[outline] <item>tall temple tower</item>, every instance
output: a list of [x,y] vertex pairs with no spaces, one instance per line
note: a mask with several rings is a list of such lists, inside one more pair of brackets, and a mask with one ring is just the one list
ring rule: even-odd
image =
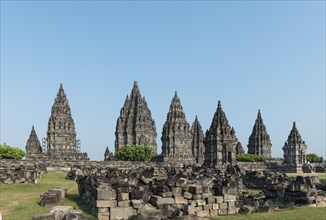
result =
[[34,128],[34,126],[32,126],[32,129],[28,141],[27,139],[26,147],[27,157],[31,157],[40,155],[42,154],[42,150],[41,145],[38,139],[36,132]]
[[283,164],[286,165],[301,165],[305,163],[306,163],[306,153],[307,147],[301,136],[298,131],[295,122],[293,122],[293,126],[288,138],[283,147],[284,155],[284,159]]
[[74,120],[72,119],[71,112],[66,95],[62,86],[60,83],[60,87],[51,110],[51,114],[48,122],[47,141],[47,154],[49,158],[53,159],[68,160],[72,160],[81,159],[81,154],[78,152]]
[[192,149],[192,153],[194,156],[198,164],[203,164],[204,160],[204,150],[205,152],[204,144],[203,139],[204,141],[204,134],[201,125],[198,120],[197,116],[196,116],[191,128],[192,141],[191,143]]
[[155,123],[151,116],[151,112],[148,107],[145,97],[141,96],[137,81],[135,81],[131,93],[130,98],[127,96],[124,104],[120,111],[120,115],[117,120],[115,136],[116,136],[115,145],[115,150],[117,151],[123,146],[128,144],[131,145],[143,145],[152,147],[155,155],[157,152],[157,146],[156,141],[157,135]]
[[252,133],[249,138],[248,149],[248,154],[262,155],[266,157],[267,158],[271,158],[271,148],[272,144],[271,143],[270,137],[267,132],[266,127],[263,122],[263,120],[261,116],[260,110],[259,109],[255,123],[252,130]]
[[176,91],[174,96],[170,105],[169,112],[168,112],[166,121],[163,127],[162,136],[161,138],[162,142],[162,153],[164,161],[175,162],[186,164],[190,164],[195,163],[195,159],[192,153],[191,143],[192,139],[191,133],[189,129],[190,127],[187,121],[186,122],[186,117],[184,112],[179,98]]
[[238,140],[235,134],[234,128],[230,126],[223,110],[221,106],[221,102],[218,100],[218,106],[213,118],[210,128],[206,132],[204,141],[205,147],[205,165],[211,166],[231,164],[236,161],[236,147]]

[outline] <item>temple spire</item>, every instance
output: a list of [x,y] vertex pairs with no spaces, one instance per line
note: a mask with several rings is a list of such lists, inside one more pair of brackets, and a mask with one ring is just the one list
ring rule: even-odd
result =
[[27,141],[26,146],[27,157],[31,157],[36,156],[42,154],[42,149],[39,141],[33,124],[29,138]]
[[218,106],[216,111],[213,117],[211,125],[209,129],[206,134],[204,141],[205,147],[205,164],[207,165],[228,164],[233,164],[236,160],[235,156],[236,152],[236,145],[238,140],[235,134],[235,130],[231,128],[229,124],[225,114],[222,108],[220,100],[218,102]]
[[284,155],[284,159],[283,164],[288,164],[295,165],[302,164],[306,163],[306,153],[307,147],[300,134],[298,130],[295,122],[293,122],[293,125],[287,140],[284,145],[283,147]]
[[249,138],[248,145],[248,154],[262,155],[268,158],[272,157],[271,156],[271,146],[272,146],[269,134],[268,135],[267,130],[262,118],[260,110],[258,110],[257,119],[256,117],[255,123],[253,127],[252,132]]
[[188,123],[179,98],[176,92],[171,102],[167,116],[166,122],[164,123],[161,140],[162,140],[162,153],[164,160],[172,162],[178,162],[186,164],[194,163],[195,161],[194,157],[192,153],[191,142],[191,133],[189,129],[189,125]]
[[192,141],[191,145],[192,147],[192,153],[195,158],[197,163],[199,164],[203,164],[204,160],[204,144],[203,142],[204,138],[204,134],[200,123],[196,114],[195,120],[192,125],[191,129]]
[[123,107],[121,109],[119,118],[117,120],[115,136],[116,136],[115,145],[115,150],[118,151],[122,146],[127,145],[142,145],[149,146],[153,147],[154,154],[156,154],[157,150],[156,138],[157,136],[155,124],[154,120],[152,119],[151,112],[148,107],[145,98],[141,94],[138,85],[137,81],[134,81],[133,87],[131,93],[131,95],[126,97]]

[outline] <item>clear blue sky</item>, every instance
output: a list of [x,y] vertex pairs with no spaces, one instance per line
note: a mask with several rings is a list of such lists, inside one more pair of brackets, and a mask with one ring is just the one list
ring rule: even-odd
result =
[[113,151],[114,147],[116,121],[127,94],[130,94],[134,80],[138,81],[141,92],[146,98],[156,124],[158,134],[157,143],[160,150],[162,128],[175,90],[177,90],[189,123],[193,122],[197,114],[204,130],[209,129],[219,99],[231,126],[235,128],[237,137],[247,151],[248,138],[251,132],[259,108],[272,141],[272,156],[283,157],[282,146],[287,139],[294,120],[310,151],[325,156],[325,1],[205,1],[152,2],[144,1],[111,2],[107,1],[1,1],[1,143],[24,148],[33,124],[40,140],[46,136],[47,125],[53,103],[59,87],[62,82],[70,104],[78,138],[81,142],[83,151],[87,151],[92,160],[102,160],[106,145]]

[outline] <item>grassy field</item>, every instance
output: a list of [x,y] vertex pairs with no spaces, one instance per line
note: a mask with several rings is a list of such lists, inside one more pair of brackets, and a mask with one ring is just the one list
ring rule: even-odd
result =
[[68,205],[74,207],[74,209],[79,209],[84,210],[85,216],[92,217],[96,218],[92,216],[86,204],[81,201],[77,189],[77,185],[75,181],[65,179],[67,173],[61,172],[51,172],[42,175],[42,178],[39,184],[25,183],[27,184],[1,184],[0,187],[0,211],[4,220],[26,220],[30,220],[33,215],[36,214],[46,213],[51,210],[52,206],[48,206],[42,207],[37,204],[39,201],[40,195],[46,191],[51,188],[63,188],[67,189],[67,196],[61,203],[61,205]]

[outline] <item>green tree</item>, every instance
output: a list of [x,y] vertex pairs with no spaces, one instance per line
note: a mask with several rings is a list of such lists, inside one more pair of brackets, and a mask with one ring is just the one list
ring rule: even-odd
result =
[[311,163],[316,163],[320,162],[320,158],[317,154],[313,153],[309,153],[311,154],[307,154],[306,157],[307,161],[309,161]]
[[0,145],[0,159],[20,159],[26,156],[26,152],[16,147],[12,147],[4,145]]
[[239,154],[241,155],[236,155],[236,157],[237,161],[242,162],[265,162],[266,160],[265,156],[261,155],[247,154]]
[[148,146],[138,145],[126,145],[122,147],[121,147],[118,152],[116,152],[115,156],[118,160],[131,161],[148,161],[152,158],[153,154],[153,148]]

